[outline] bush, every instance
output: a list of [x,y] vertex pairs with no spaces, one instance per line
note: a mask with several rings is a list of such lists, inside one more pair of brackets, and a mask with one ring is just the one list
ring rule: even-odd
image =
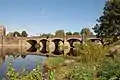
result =
[[78,44],[80,45],[76,44],[75,45],[75,52],[76,56],[80,56],[80,57],[83,62],[87,62],[92,60],[96,62],[102,60],[100,59],[104,59],[103,58],[106,54],[108,51],[107,47],[103,47],[103,46],[95,43],[89,42],[84,43],[86,44]]
[[93,78],[94,71],[93,73],[94,70],[92,66],[89,66],[85,64],[81,63],[80,63],[76,65],[75,65],[73,69],[72,69],[68,75],[66,75],[65,80],[93,80],[94,76]]
[[98,72],[98,76],[100,79],[101,80],[120,80],[120,57],[116,57],[118,56],[114,57],[114,59],[110,57],[111,58],[106,58],[103,62],[100,68],[100,71]]

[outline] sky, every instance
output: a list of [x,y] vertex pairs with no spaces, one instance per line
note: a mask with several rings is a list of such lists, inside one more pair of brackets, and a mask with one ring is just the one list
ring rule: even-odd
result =
[[44,33],[54,33],[56,30],[63,29],[67,32],[68,31],[75,32],[81,32],[79,31],[83,28],[90,28],[92,31],[92,27],[98,22],[96,20],[101,16],[105,2],[105,0],[0,0],[0,24],[4,25],[6,28],[7,32],[20,31],[20,32],[24,30],[28,32],[29,35],[36,35]]

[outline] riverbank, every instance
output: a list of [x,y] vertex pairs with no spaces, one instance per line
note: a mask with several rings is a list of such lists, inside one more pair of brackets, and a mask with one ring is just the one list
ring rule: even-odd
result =
[[[26,75],[21,75],[13,76],[13,72],[15,71],[9,71],[7,72],[10,73],[12,72],[12,74],[8,75],[11,78],[16,78],[20,76],[21,76],[20,79],[27,78],[30,80],[34,80],[38,80],[39,77],[39,80],[73,80],[117,80],[117,78],[120,78],[120,64],[120,60],[119,50],[116,50],[119,48],[117,45],[116,49],[114,45],[114,49],[113,51],[113,47],[111,51],[110,47],[105,46],[104,48],[102,45],[100,45],[87,42],[89,43],[85,44],[77,45],[76,43],[75,47],[76,49],[74,50],[75,54],[74,54],[75,56],[70,55],[56,56],[50,56],[48,55],[44,62],[43,60],[43,65],[42,69],[38,68],[33,69],[30,73],[33,73],[31,74],[27,73]],[[38,75],[38,79],[36,76],[36,79],[34,78],[38,73],[39,72],[41,73]],[[15,74],[19,74],[17,73],[15,72]],[[35,71],[37,70],[38,72]],[[38,66],[40,66],[39,64]],[[116,79],[113,79],[114,78]]]
[[112,80],[118,80],[116,79],[120,78],[119,73],[120,75],[119,71],[120,73],[120,60],[119,62],[120,57],[117,56],[116,55],[114,60],[112,57],[108,57],[104,58],[104,60],[98,62],[94,62],[92,61],[85,63],[78,60],[80,59],[76,58],[72,59],[71,58],[57,57],[52,57],[45,60],[45,63],[47,66],[48,67],[55,71],[54,74],[54,76],[55,80],[109,80],[107,79]]
[[55,70],[54,76],[55,78],[55,80],[68,80],[64,78],[68,77],[66,76],[69,75],[70,72],[75,66],[76,65],[80,63],[78,62],[77,61],[78,56],[77,58],[71,57],[64,57],[60,56],[62,57],[51,57],[46,59],[45,61],[45,65],[49,68],[53,70]]
[[[114,47],[103,47],[100,45],[99,45],[88,43],[86,47],[86,45],[78,46],[76,47],[77,53],[76,52],[77,56],[76,57],[70,56],[53,57],[50,57],[45,60],[45,65],[53,70],[55,70],[54,74],[55,80],[115,80],[120,79],[120,58],[119,49],[118,51],[114,45]],[[112,48],[112,50],[110,49]]]

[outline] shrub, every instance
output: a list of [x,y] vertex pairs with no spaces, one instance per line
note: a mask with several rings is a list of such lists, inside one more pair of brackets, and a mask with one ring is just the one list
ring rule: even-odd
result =
[[94,68],[93,70],[92,66],[89,66],[85,64],[82,63],[76,64],[73,69],[72,68],[68,75],[66,75],[65,80],[93,80],[94,76],[93,78],[93,74]]
[[110,57],[111,58],[106,58],[102,63],[102,64],[98,73],[98,78],[99,76],[100,80],[120,80],[120,57],[116,57],[118,56],[114,57],[114,59]]
[[76,56],[80,56],[80,57],[83,62],[87,62],[92,60],[96,62],[102,60],[100,59],[104,59],[103,58],[106,54],[108,50],[107,47],[103,47],[103,46],[95,43],[89,42],[84,43],[86,44],[78,44],[80,45],[76,44],[75,45],[75,52]]

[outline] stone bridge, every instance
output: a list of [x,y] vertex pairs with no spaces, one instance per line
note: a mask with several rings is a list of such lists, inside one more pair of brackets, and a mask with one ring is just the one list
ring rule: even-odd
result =
[[[48,38],[32,37],[2,37],[1,39],[0,37],[0,42],[1,46],[13,47],[17,48],[16,47],[21,49],[22,48],[31,52],[35,52],[37,51],[43,53],[53,52],[57,53],[59,50],[59,48],[62,52],[64,50],[61,48],[65,47],[69,47],[69,49],[66,49],[66,52],[69,52],[70,48],[74,48],[74,44],[75,42],[82,43],[83,40],[82,37],[72,37],[60,38],[58,37]],[[99,40],[101,39],[95,38],[87,38],[90,40],[94,42],[97,40],[101,41]]]
[[27,49],[30,48],[30,44],[32,47],[36,47],[36,45],[40,46],[40,50],[45,49],[43,50],[44,52],[47,47],[47,45],[51,45],[50,46],[52,49],[54,47],[56,50],[59,46],[60,45],[65,45],[70,47],[74,47],[73,44],[75,42],[80,42],[81,43],[82,42],[82,38],[73,38],[75,37],[71,38],[56,38],[58,37],[54,38],[45,38],[31,37],[25,37],[27,38],[22,38],[20,43],[22,47],[26,47]]

